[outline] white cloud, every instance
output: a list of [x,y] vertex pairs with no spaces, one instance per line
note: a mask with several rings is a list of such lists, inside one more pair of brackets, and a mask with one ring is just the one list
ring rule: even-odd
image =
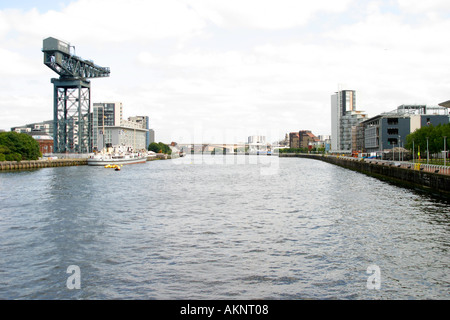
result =
[[425,1],[419,0],[397,0],[400,9],[409,12],[424,14],[433,13],[443,13],[450,14],[450,2],[447,0],[429,0]]
[[131,42],[135,41],[142,42],[169,37],[184,36],[197,32],[206,26],[204,22],[194,11],[189,9],[183,2],[175,0],[158,1],[136,0],[123,1],[119,0],[79,0],[70,4],[60,11],[51,11],[41,14],[35,9],[26,12],[18,11],[8,11],[2,15],[8,14],[10,27],[22,34],[44,37],[52,35],[58,38],[73,41],[82,40],[92,42],[108,43]]
[[230,28],[247,27],[265,29],[284,29],[304,25],[318,12],[343,12],[353,0],[321,0],[309,1],[287,0],[247,0],[243,1],[239,0],[230,0],[226,1],[214,0],[189,0],[190,5],[202,16],[207,18],[218,26]]
[[139,65],[146,66],[152,66],[157,64],[161,62],[161,59],[154,55],[148,52],[140,52],[137,57],[136,60]]
[[17,52],[0,48],[0,75],[3,77],[20,77],[36,75],[40,73],[39,66],[37,66],[35,62],[24,55]]

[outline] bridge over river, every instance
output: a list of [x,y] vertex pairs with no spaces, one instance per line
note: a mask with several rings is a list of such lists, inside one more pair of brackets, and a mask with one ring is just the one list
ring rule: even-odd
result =
[[257,143],[232,143],[234,144],[226,143],[204,143],[200,144],[184,143],[179,143],[178,148],[182,151],[186,153],[209,153],[213,152],[218,153],[231,154],[238,153],[236,154],[255,153],[262,153],[266,152],[271,153],[277,152],[276,151],[281,148],[285,148],[285,146],[273,146],[269,144]]

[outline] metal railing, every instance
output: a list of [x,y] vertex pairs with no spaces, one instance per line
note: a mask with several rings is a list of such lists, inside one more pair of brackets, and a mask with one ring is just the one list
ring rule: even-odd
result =
[[[450,175],[450,166],[437,165],[418,163],[409,162],[403,161],[399,161],[385,160],[375,159],[359,158],[347,156],[325,155],[323,156],[328,157],[334,157],[350,161],[363,161],[367,163],[371,163],[379,165],[389,166],[393,166],[411,170],[423,171],[433,173],[446,175]],[[297,155],[292,153],[291,153],[285,155]],[[317,155],[318,157],[321,155]]]
[[450,175],[450,166],[437,165],[418,163],[407,162],[397,161],[384,160],[372,159],[364,159],[364,161],[376,164],[394,166],[407,169],[414,170],[422,171],[440,174]]

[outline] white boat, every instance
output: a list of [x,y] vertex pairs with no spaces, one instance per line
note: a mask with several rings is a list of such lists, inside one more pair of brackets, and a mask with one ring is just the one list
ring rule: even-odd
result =
[[109,166],[131,164],[144,163],[148,160],[146,154],[137,152],[131,152],[130,148],[118,147],[109,148],[87,159],[87,164],[93,166]]

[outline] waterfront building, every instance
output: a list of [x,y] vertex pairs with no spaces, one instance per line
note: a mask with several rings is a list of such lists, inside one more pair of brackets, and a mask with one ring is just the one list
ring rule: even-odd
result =
[[93,103],[92,124],[92,142],[93,150],[100,150],[104,148],[106,142],[104,133],[105,127],[120,126],[123,115],[123,108],[122,103],[118,102],[109,102],[107,103]]
[[353,90],[341,90],[331,96],[331,151],[338,153],[350,153],[356,149],[356,133],[358,124],[367,119],[367,115],[356,109],[356,92]]
[[313,134],[310,130],[302,130],[300,131],[299,132],[299,144],[300,148],[308,148],[311,146],[313,146],[321,140]]
[[378,115],[362,122],[364,134],[364,151],[368,153],[377,153],[389,150],[398,147],[403,147],[406,142],[406,136],[416,130],[429,125],[436,126],[440,124],[449,124],[449,113],[448,108],[436,106],[418,105],[401,105],[395,110]]
[[141,126],[139,127],[147,130],[146,137],[146,142],[147,148],[150,143],[155,142],[154,139],[154,132],[151,128],[150,130],[149,117],[147,116],[133,116],[135,117],[130,117],[129,116],[128,121],[132,122],[137,123]]
[[28,134],[32,136],[39,144],[40,151],[42,155],[49,154],[53,153],[54,143],[53,137],[48,134],[44,131],[36,130],[34,130],[28,133]]
[[314,146],[321,140],[316,136],[309,130],[301,130],[298,132],[291,132],[289,135],[289,147],[292,148],[309,148],[310,146]]
[[299,140],[299,133],[297,132],[292,132],[290,133],[289,134],[289,147],[292,148],[298,148],[300,147]]
[[[146,136],[147,130],[139,128],[132,128],[125,126],[109,126],[104,128],[104,140],[105,146],[111,145],[112,146],[129,146],[133,148],[133,150],[147,150],[148,145],[146,145]],[[99,139],[100,141],[98,150],[102,150],[103,142]]]
[[148,117],[141,116],[131,117],[127,120],[123,119],[123,105],[119,102],[104,102],[102,103],[94,103],[93,106],[92,124],[93,136],[93,150],[99,151],[108,145],[113,145],[130,146],[135,150],[146,150],[149,144],[148,142],[150,138],[148,134]]

